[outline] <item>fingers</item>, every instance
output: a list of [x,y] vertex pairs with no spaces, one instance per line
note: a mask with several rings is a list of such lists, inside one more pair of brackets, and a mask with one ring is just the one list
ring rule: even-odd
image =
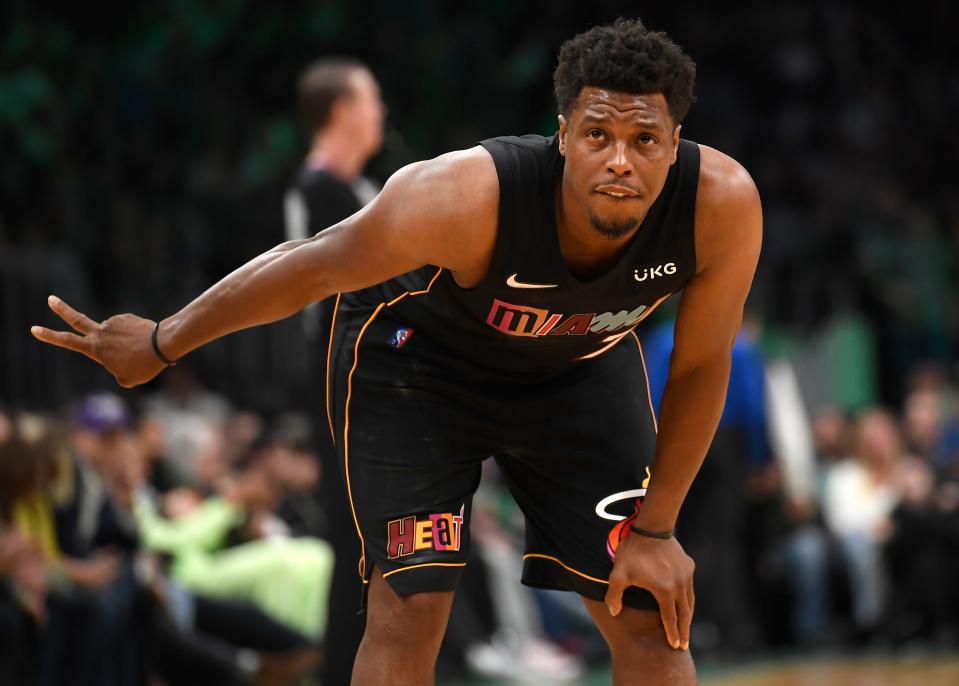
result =
[[75,330],[83,334],[88,334],[100,327],[98,324],[85,315],[75,310],[56,296],[52,295],[48,297],[48,304],[51,309],[55,313]]
[[690,615],[694,617],[695,609],[695,596],[694,585],[691,579],[687,587],[687,600],[690,610]]
[[609,581],[609,587],[605,598],[605,602],[611,615],[615,617],[619,615],[622,609],[622,596],[627,584],[619,577],[615,575],[611,575]]
[[93,350],[93,345],[91,340],[82,336],[68,332],[53,331],[44,327],[36,326],[32,326],[31,331],[32,335],[39,340],[52,345],[81,353],[96,361]]
[[677,600],[676,606],[679,641],[679,647],[684,650],[689,650],[690,629],[692,617],[692,609],[685,594]]
[[674,649],[680,648],[680,634],[678,626],[677,604],[672,597],[656,598],[660,607],[660,613],[666,635],[667,641]]

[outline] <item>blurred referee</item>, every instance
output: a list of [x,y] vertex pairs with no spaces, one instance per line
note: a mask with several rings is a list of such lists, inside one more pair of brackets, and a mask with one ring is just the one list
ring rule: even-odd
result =
[[[305,69],[298,81],[298,102],[301,114],[310,132],[310,149],[284,200],[286,240],[306,238],[336,224],[358,211],[376,195],[379,187],[361,175],[368,160],[379,151],[382,144],[385,112],[378,83],[368,67],[351,57],[322,58]],[[326,403],[326,361],[333,307],[333,298],[310,306],[303,313],[304,334],[310,342],[312,360],[317,449],[321,456],[322,476],[319,498],[329,521],[328,539],[337,554],[329,601],[329,617],[326,635],[326,659],[322,679],[324,686],[349,685],[355,656],[364,630],[365,616],[359,614],[361,586],[358,582],[355,565],[361,553],[346,495],[346,489],[327,426]]]

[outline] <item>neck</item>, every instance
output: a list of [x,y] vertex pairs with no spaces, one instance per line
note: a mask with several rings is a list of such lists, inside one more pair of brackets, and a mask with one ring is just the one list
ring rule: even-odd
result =
[[307,163],[312,167],[328,170],[345,182],[351,182],[359,176],[367,160],[367,156],[364,151],[360,150],[348,135],[337,130],[326,130],[316,132],[313,137],[310,150],[307,156]]
[[[570,189],[566,187],[566,176],[559,181],[556,197],[556,225],[561,253],[568,270],[575,276],[589,279],[603,274],[618,261],[634,236],[636,231],[615,239],[609,238],[601,234],[594,228],[587,212],[575,199]],[[637,225],[637,230],[641,224],[641,220]]]

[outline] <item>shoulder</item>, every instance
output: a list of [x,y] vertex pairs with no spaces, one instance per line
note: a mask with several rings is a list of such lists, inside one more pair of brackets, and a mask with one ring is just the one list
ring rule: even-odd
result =
[[427,261],[456,271],[469,270],[473,263],[491,250],[497,226],[499,203],[499,187],[496,169],[488,152],[479,145],[468,149],[448,153],[403,167],[390,178],[368,212],[369,219],[387,230],[396,229],[428,251]]
[[431,159],[413,163],[402,168],[393,175],[388,183],[400,183],[427,188],[432,191],[440,191],[451,192],[455,195],[479,196],[483,199],[492,192],[498,192],[496,170],[490,153],[480,145],[467,149],[450,152]]
[[700,144],[700,170],[696,203],[696,245],[698,269],[703,269],[732,248],[745,248],[754,247],[757,254],[761,240],[762,224],[762,211],[759,193],[751,176],[740,163],[728,155],[708,146]]

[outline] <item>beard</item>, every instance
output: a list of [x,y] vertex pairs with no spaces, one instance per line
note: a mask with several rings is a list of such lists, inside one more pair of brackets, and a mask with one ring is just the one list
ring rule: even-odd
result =
[[599,217],[591,212],[589,212],[589,216],[591,224],[598,233],[609,240],[616,240],[624,237],[638,228],[640,221],[634,217],[630,217],[617,219],[604,219]]

